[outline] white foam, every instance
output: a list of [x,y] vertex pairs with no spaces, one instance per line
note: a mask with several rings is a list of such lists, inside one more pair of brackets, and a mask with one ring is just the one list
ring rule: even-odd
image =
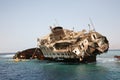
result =
[[0,57],[5,58],[10,58],[14,56],[14,54],[6,54],[8,55],[4,54],[6,55],[0,55]]
[[118,61],[114,58],[97,58],[97,62],[107,63],[108,62],[116,62]]

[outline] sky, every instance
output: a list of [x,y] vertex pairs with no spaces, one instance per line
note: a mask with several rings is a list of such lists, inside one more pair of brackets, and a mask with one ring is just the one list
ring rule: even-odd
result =
[[80,31],[83,29],[89,30],[88,24],[90,24],[90,20],[88,19],[91,19],[95,27],[96,31],[107,37],[107,38],[109,41],[110,45],[110,49],[120,49],[120,0],[0,0],[0,53],[7,52],[15,52],[24,50],[30,48],[36,47],[37,45],[37,38],[43,37],[44,36],[50,33],[50,26],[58,25],[63,27],[67,29],[73,29],[73,26],[75,31]]

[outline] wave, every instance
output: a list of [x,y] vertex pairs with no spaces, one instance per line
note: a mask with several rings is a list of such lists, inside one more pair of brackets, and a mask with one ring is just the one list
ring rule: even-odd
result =
[[0,54],[0,58],[11,58],[15,55],[13,54],[2,54],[1,56]]
[[115,58],[97,58],[97,62],[107,63],[108,62],[120,62],[120,60],[118,60]]

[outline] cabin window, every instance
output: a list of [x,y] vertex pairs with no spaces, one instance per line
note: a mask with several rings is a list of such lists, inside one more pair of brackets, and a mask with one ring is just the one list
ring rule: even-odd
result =
[[68,52],[68,57],[70,55]]
[[93,38],[96,39],[96,37],[97,36],[93,35]]
[[82,43],[83,48],[84,46],[84,44]]
[[82,49],[80,45],[79,44],[79,48]]
[[84,43],[87,45],[88,44],[88,40],[86,39],[85,38]]
[[77,52],[76,50],[75,53]]

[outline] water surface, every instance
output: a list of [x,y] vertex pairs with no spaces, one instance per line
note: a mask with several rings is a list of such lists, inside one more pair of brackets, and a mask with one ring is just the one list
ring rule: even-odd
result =
[[115,59],[114,56],[115,55],[120,55],[120,51],[108,51],[108,53],[106,53],[97,57],[97,62],[95,63],[83,64],[61,63],[45,61],[33,60],[29,60],[21,62],[14,62],[12,58],[13,55],[15,55],[11,53],[7,54],[0,54],[0,80],[120,80],[120,61]]

